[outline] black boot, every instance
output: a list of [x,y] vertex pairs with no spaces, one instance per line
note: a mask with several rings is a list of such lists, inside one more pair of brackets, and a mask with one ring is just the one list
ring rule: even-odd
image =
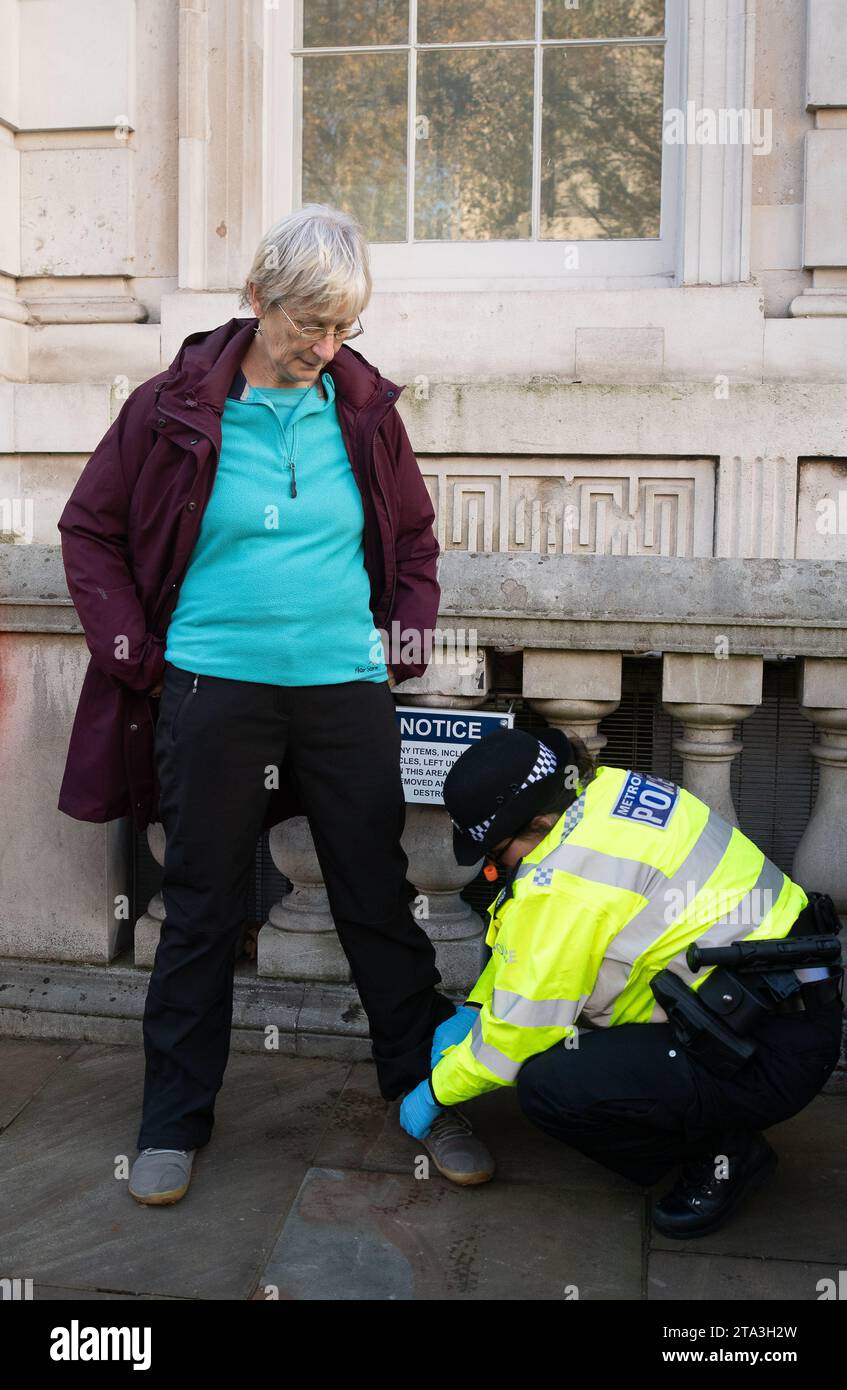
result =
[[[761,1133],[755,1131],[737,1132],[724,1136],[723,1144],[714,1143],[708,1154],[685,1165],[675,1185],[654,1207],[653,1224],[659,1232],[668,1238],[685,1239],[708,1234],[721,1226],[747,1195],[773,1173],[777,1164],[777,1155]],[[727,1156],[728,1176],[720,1177],[719,1155]]]

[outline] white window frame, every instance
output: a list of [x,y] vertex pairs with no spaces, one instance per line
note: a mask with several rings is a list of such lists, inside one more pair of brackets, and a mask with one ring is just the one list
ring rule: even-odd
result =
[[[579,288],[641,288],[678,284],[686,146],[663,142],[660,236],[655,239],[544,241],[521,239],[454,242],[370,242],[371,265],[375,281],[383,291],[416,287],[449,290]],[[301,0],[266,1],[264,34],[266,67],[263,101],[263,220],[266,227],[303,202],[300,191],[301,146],[299,65]],[[664,107],[684,109],[687,80],[687,0],[666,0]],[[533,198],[537,216],[541,193],[538,167],[533,172]],[[578,268],[568,268],[567,248],[577,247]],[[535,137],[537,167],[540,104],[536,94]],[[414,155],[414,122],[409,122],[408,159]],[[381,46],[378,51],[410,51],[409,44]],[[559,46],[558,41],[540,39],[538,18],[536,39],[545,47]],[[536,46],[536,93],[541,48]],[[442,47],[488,47],[480,44],[450,44]],[[345,48],[311,50],[307,52],[349,52]],[[410,84],[410,102],[414,108],[415,91]],[[596,44],[600,40],[581,40],[580,44]],[[639,40],[618,40],[621,45]]]

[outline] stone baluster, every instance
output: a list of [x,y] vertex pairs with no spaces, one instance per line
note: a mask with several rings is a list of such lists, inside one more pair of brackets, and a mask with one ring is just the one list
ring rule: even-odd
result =
[[[152,967],[166,914],[163,894],[160,889],[151,899],[146,910],[137,920],[134,931],[134,962],[136,966]],[[166,842],[166,837],[163,824],[157,821],[149,823],[146,833],[148,846],[152,856],[158,865],[164,869]],[[246,933],[241,937],[244,941]]]
[[293,883],[292,891],[271,907],[268,919],[258,935],[257,975],[335,983],[350,983],[350,968],[336,932],[308,820],[305,816],[296,816],[274,825],[269,832],[269,849],[274,865]]
[[762,699],[763,659],[756,656],[719,656],[704,654],[667,653],[663,662],[662,703],[671,716],[684,725],[684,736],[672,745],[683,759],[683,786],[710,806],[732,825],[738,825],[730,784],[731,763],[744,746],[734,740],[734,726],[750,715]]
[[[352,976],[335,930],[307,818],[294,817],[272,828],[268,840],[274,864],[292,881],[294,891],[273,906],[258,939],[258,975],[335,983],[350,983]],[[460,991],[475,982],[481,968],[483,928],[479,916],[459,897],[461,890],[477,875],[478,867],[460,868],[453,859],[451,821],[442,805],[408,805],[402,842],[409,861],[408,878],[418,892],[408,906],[434,942],[444,989]],[[465,659],[445,662],[434,660],[423,678],[404,682],[396,694],[396,703],[443,708],[479,707],[488,697],[489,683],[486,655],[474,649]]]
[[[481,864],[463,868],[456,863],[452,847],[452,825],[444,805],[408,804],[402,845],[409,859],[409,879],[420,893],[412,909],[433,942],[444,989],[460,993],[473,986],[484,965],[484,925],[480,917],[459,895],[477,875]],[[395,695],[397,704],[444,709],[480,708],[488,698],[490,689],[490,653],[475,648],[465,653],[466,660],[451,662],[434,660],[423,677],[405,682]]]
[[583,740],[590,753],[597,756],[606,743],[606,738],[598,730],[599,721],[618,707],[621,696],[622,656],[617,652],[586,652],[528,649],[524,652],[523,675],[523,693],[528,703],[552,725],[574,733]]
[[[136,966],[152,967],[166,913],[161,890],[151,898],[146,911],[139,917],[135,925],[134,938],[134,962]],[[149,824],[146,833],[148,846],[155,861],[160,867],[164,867],[166,840],[164,828],[161,822],[156,821]]]
[[403,844],[409,860],[409,877],[419,893],[411,908],[435,946],[437,963],[444,990],[463,992],[475,983],[483,967],[483,948],[484,926],[477,912],[460,897],[461,892],[478,874],[481,862],[469,868],[457,865],[452,848],[452,825],[445,807],[419,804],[408,804]]
[[792,877],[807,890],[829,893],[847,926],[847,659],[804,658],[800,667],[799,701],[803,715],[815,726],[819,737],[810,749],[819,768],[819,788],[811,816],[795,852]]

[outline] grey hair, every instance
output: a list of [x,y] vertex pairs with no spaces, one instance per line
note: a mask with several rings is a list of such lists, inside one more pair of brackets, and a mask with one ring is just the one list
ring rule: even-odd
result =
[[275,299],[284,299],[296,306],[307,307],[317,313],[332,314],[342,306],[352,321],[366,307],[372,292],[368,247],[363,228],[355,217],[328,205],[310,203],[287,214],[266,232],[259,244],[238,302],[252,308],[249,288],[251,281],[258,292],[263,313]]

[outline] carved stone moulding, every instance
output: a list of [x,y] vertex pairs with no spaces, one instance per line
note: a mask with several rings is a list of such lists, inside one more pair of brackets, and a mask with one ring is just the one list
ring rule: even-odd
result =
[[708,459],[562,458],[494,458],[431,456],[419,460],[435,510],[438,539],[443,551],[561,554],[650,555],[685,558],[707,557],[713,554],[716,462]]

